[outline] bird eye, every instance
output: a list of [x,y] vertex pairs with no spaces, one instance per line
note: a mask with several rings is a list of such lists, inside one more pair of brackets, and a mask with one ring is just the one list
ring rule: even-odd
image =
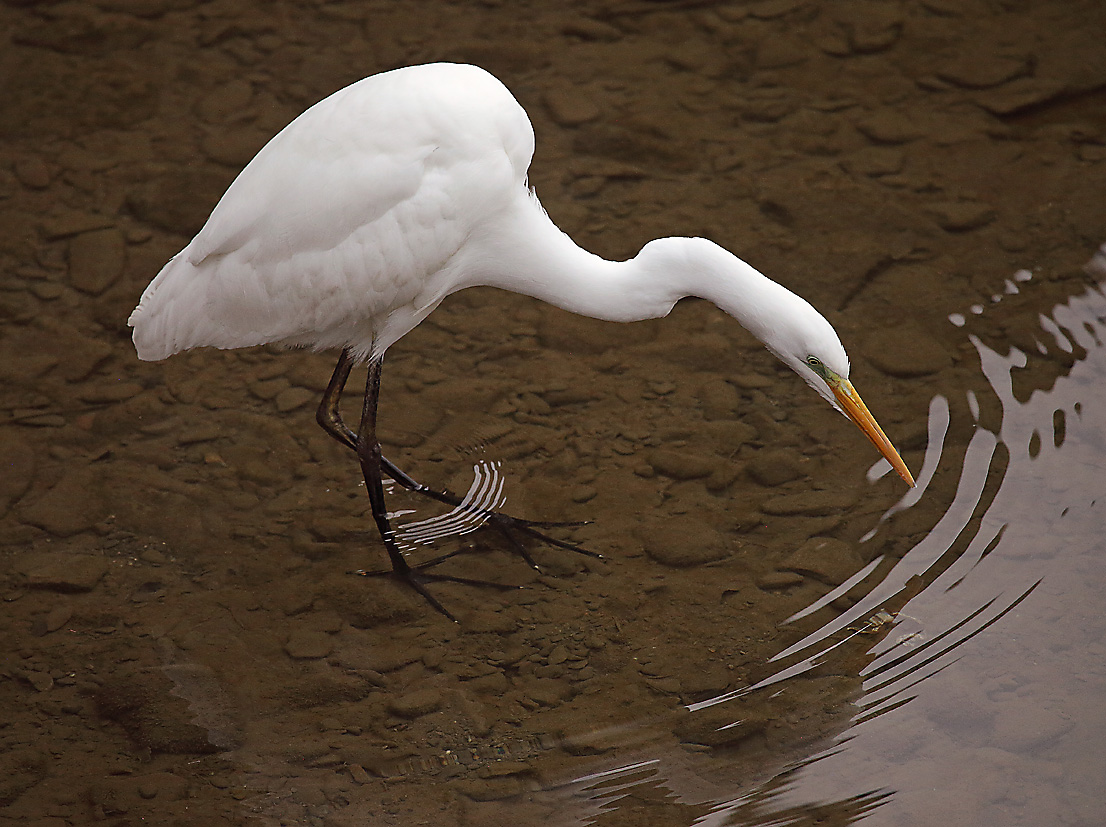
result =
[[813,355],[809,355],[804,361],[818,376],[827,381],[828,381],[827,369],[822,361]]

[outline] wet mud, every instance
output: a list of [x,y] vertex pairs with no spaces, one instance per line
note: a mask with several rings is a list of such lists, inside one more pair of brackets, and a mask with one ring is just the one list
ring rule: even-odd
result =
[[[712,305],[686,300],[667,319],[620,326],[579,318],[525,298],[483,289],[456,295],[388,353],[380,419],[387,454],[418,480],[464,493],[482,472],[502,478],[508,514],[589,523],[550,531],[604,555],[602,560],[533,544],[537,573],[488,528],[412,548],[415,560],[460,550],[441,570],[525,588],[497,590],[445,584],[432,589],[461,622],[453,625],[399,583],[349,574],[385,565],[355,461],[317,429],[313,414],[335,356],[268,349],[191,352],[154,365],[138,362],[124,321],[148,281],[200,226],[233,176],[268,138],[311,103],[365,74],[434,59],[475,62],[499,75],[531,114],[539,141],[530,179],[554,220],[585,248],[624,259],[656,235],[707,235],[807,298],[833,321],[853,359],[852,380],[913,469],[921,465],[930,398],[978,369],[978,356],[947,317],[1002,296],[1001,310],[973,321],[977,337],[1030,346],[1040,313],[1091,282],[1081,267],[1106,228],[1106,11],[1099,2],[626,2],[561,4],[101,0],[85,4],[9,0],[1,5],[0,100],[0,649],[0,823],[57,827],[82,824],[511,824],[688,825],[708,810],[644,783],[616,801],[580,797],[578,811],[550,792],[663,747],[710,798],[734,793],[804,755],[846,725],[866,658],[864,645],[777,697],[718,713],[686,707],[768,675],[765,659],[805,634],[779,625],[878,557],[899,558],[936,524],[955,487],[936,481],[928,503],[890,519],[875,542],[858,542],[903,492],[894,473],[869,483],[875,453],[859,433]],[[865,799],[790,814],[793,824],[847,824],[874,804]],[[441,512],[397,489],[389,507],[419,521]],[[851,591],[811,618],[821,623],[857,602]],[[1035,276],[1014,295],[1002,285],[1022,267]],[[945,446],[967,445],[968,431],[948,433]]]

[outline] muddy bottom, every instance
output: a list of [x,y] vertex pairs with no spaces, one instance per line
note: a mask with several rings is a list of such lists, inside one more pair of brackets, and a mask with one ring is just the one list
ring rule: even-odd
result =
[[[318,429],[313,413],[337,355],[261,350],[191,352],[154,365],[138,362],[124,321],[151,277],[199,228],[226,185],[266,140],[312,102],[369,73],[435,59],[476,62],[499,76],[531,114],[539,142],[530,177],[552,218],[588,250],[624,259],[657,235],[707,235],[808,299],[833,321],[853,359],[852,379],[912,469],[923,467],[933,396],[978,384],[979,352],[948,317],[1001,302],[1000,311],[975,315],[970,332],[1001,352],[1041,335],[1039,317],[1095,280],[1080,267],[1103,239],[1106,156],[1104,8],[1094,1],[1057,0],[1006,10],[979,1],[542,4],[102,0],[87,3],[0,3],[0,73],[6,80],[0,119],[0,598],[0,746],[0,822],[43,827],[90,824],[505,824],[687,825],[816,751],[851,723],[878,622],[784,691],[725,704],[701,705],[775,674],[769,658],[856,605],[867,587],[837,589],[874,560],[888,567],[924,540],[956,499],[957,476],[934,475],[922,502],[878,523],[905,491],[859,433],[713,305],[685,300],[664,321],[604,324],[492,289],[457,294],[388,353],[380,416],[386,454],[417,480],[461,493],[494,479],[510,515],[586,524],[549,529],[603,559],[527,541],[536,572],[494,528],[424,540],[408,529],[412,561],[460,552],[434,570],[504,584],[504,589],[435,583],[433,593],[461,622],[451,623],[400,582],[350,573],[386,565],[355,460]],[[874,791],[825,806],[796,804],[783,824],[843,824],[863,816],[885,795]],[[388,504],[408,524],[446,511],[397,489]],[[1057,353],[1014,390],[1044,388],[1075,361]],[[946,452],[964,454],[974,429],[967,419],[941,436]],[[650,773],[658,753],[685,794],[673,795]],[[753,823],[764,814],[752,804],[717,823]],[[780,623],[833,592],[804,623]],[[1007,289],[1022,268],[1034,278]]]

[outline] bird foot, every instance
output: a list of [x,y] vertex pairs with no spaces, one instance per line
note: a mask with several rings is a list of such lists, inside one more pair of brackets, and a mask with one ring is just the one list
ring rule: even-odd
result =
[[540,572],[541,568],[533,559],[516,533],[520,534],[547,544],[595,559],[604,559],[603,555],[589,550],[574,542],[560,540],[538,530],[539,528],[564,527],[576,527],[588,524],[591,521],[556,522],[528,520],[494,512],[488,515],[488,523],[495,527],[517,554],[533,569]]
[[[400,547],[408,550],[436,540],[468,533],[484,526],[494,527],[505,539],[513,551],[523,558],[534,570],[541,571],[540,567],[533,559],[523,542],[523,538],[530,538],[563,549],[597,559],[603,559],[602,555],[587,549],[574,542],[560,540],[539,529],[583,526],[591,521],[569,521],[561,522],[528,520],[488,510],[466,512],[461,520],[452,513],[396,527],[394,536]],[[448,553],[419,567],[424,568],[435,565],[461,552]]]
[[517,553],[536,571],[542,571],[524,546],[519,535],[597,559],[603,559],[602,555],[584,548],[576,543],[559,540],[546,534],[544,529],[586,526],[591,521],[540,521],[523,519],[498,512],[495,507],[502,502],[503,481],[498,471],[498,463],[481,462],[474,466],[474,481],[465,497],[461,498],[448,491],[434,489],[415,480],[386,458],[382,457],[384,468],[396,483],[413,492],[453,507],[449,513],[396,528],[396,539],[417,545],[450,535],[466,533],[487,524],[494,526],[505,538],[513,550]]
[[388,570],[357,570],[352,573],[364,577],[390,576],[397,578],[422,596],[432,607],[451,621],[457,623],[457,618],[442,605],[427,588],[429,583],[450,582],[479,587],[488,587],[503,590],[517,590],[525,587],[519,585],[507,584],[450,575],[435,574],[424,571],[428,567],[436,565],[458,553],[454,552],[413,567],[405,564],[401,567]]

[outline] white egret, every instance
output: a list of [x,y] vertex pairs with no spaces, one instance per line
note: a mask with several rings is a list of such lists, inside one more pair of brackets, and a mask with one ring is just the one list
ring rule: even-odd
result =
[[[384,500],[382,473],[406,487],[456,506],[458,498],[419,484],[383,456],[375,428],[382,362],[388,348],[427,317],[449,295],[470,286],[492,286],[538,298],[581,315],[621,322],[666,316],[679,299],[691,296],[709,300],[733,317],[833,406],[853,420],[911,486],[910,472],[849,381],[850,363],[834,329],[810,304],[711,241],[700,238],[667,238],[650,241],[630,261],[609,261],[581,249],[550,220],[526,182],[534,147],[534,130],[524,110],[499,80],[473,65],[431,64],[394,70],[362,79],[312,106],[266,144],[229,187],[196,237],[154,277],[129,319],[139,359],[156,361],[193,347],[237,348],[272,343],[342,351],[316,417],[329,435],[356,453],[365,478],[372,511],[395,573],[448,615],[424,584],[436,580],[465,580],[414,569],[397,547]],[[367,363],[369,371],[359,428],[354,432],[339,416],[339,399],[354,364]],[[497,516],[501,523],[534,535],[536,523]]]

